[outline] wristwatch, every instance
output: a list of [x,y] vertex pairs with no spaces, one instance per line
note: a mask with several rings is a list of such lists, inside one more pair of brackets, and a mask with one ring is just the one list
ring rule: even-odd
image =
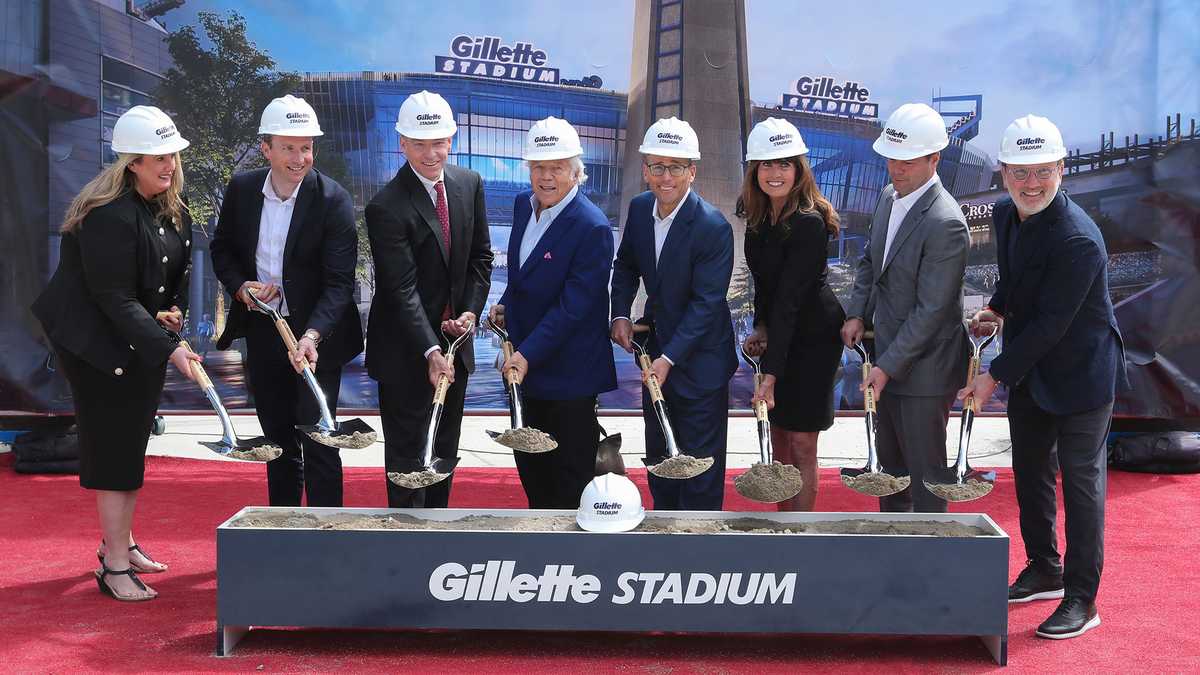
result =
[[319,332],[313,329],[308,329],[303,333],[302,338],[307,338],[311,340],[314,344],[314,346],[319,345],[321,340],[321,336]]

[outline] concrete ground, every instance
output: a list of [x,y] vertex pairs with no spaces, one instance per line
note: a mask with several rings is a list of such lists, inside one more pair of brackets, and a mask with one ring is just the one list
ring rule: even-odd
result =
[[[228,461],[199,445],[199,441],[215,441],[220,439],[221,426],[214,414],[166,415],[166,432],[161,436],[151,436],[148,454]],[[460,467],[514,467],[512,451],[493,442],[485,433],[486,429],[501,431],[507,427],[508,417],[486,414],[469,414],[464,417],[460,448]],[[862,416],[839,416],[832,428],[820,435],[818,449],[819,462],[821,467],[863,466],[866,458],[865,426]],[[1006,417],[979,417],[974,422],[969,457],[973,467],[1011,467],[1011,448]],[[754,417],[730,417],[727,465],[731,468],[746,468],[758,460],[757,432]],[[627,467],[639,467],[644,453],[643,421],[640,416],[601,416],[600,422],[610,434],[622,433],[622,454]],[[368,448],[342,450],[341,455],[345,466],[383,467],[383,445],[381,432],[380,440]],[[257,418],[252,415],[235,415],[231,418],[240,438],[262,434]],[[953,415],[948,426],[947,459],[953,461],[958,448],[959,418]],[[379,416],[361,417],[376,430],[382,429]]]

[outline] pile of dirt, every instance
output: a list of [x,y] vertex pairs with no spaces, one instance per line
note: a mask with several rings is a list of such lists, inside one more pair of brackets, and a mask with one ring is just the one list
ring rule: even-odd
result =
[[649,472],[659,477],[665,478],[682,479],[692,478],[701,474],[713,465],[714,459],[710,457],[698,458],[683,454],[668,458],[658,464],[648,468]]
[[376,432],[361,432],[355,431],[350,434],[338,435],[331,435],[321,432],[314,431],[307,434],[313,440],[326,446],[347,449],[360,449],[368,447],[377,441],[377,436]]
[[960,484],[935,484],[925,481],[925,487],[936,496],[951,502],[969,501],[983,497],[992,491],[993,483],[972,478]]
[[392,484],[411,489],[417,489],[426,487],[445,479],[448,474],[443,474],[430,470],[422,470],[420,471],[407,473],[387,472],[387,477]]
[[551,436],[535,428],[529,427],[506,430],[494,439],[497,443],[516,450],[529,453],[539,453],[551,451],[558,447],[557,441]]
[[234,449],[227,453],[227,456],[236,459],[245,461],[264,462],[272,461],[282,455],[282,449],[277,446],[271,445],[260,445],[247,449]]
[[887,496],[901,491],[909,487],[911,480],[909,476],[896,477],[883,472],[874,473],[866,472],[854,477],[848,477],[843,473],[840,480],[848,487],[861,493],[873,496]]
[[734,486],[738,493],[749,499],[765,503],[778,503],[794,496],[803,488],[803,481],[799,468],[774,461],[770,465],[756,463],[747,471],[734,479]]

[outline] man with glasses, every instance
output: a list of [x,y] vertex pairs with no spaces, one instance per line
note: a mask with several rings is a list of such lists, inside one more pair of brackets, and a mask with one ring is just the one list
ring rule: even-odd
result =
[[[611,338],[627,351],[632,351],[633,327],[629,317],[640,282],[644,284],[647,297],[642,321],[652,328],[647,348],[653,359],[651,369],[662,386],[680,450],[697,458],[712,457],[713,467],[691,479],[666,479],[651,475],[647,478],[656,510],[720,510],[723,498],[728,419],[728,382],[736,367],[732,321],[726,298],[733,267],[733,230],[722,214],[691,190],[700,156],[698,138],[688,123],[673,117],[659,120],[649,128],[638,151],[644,156],[643,176],[651,190],[632,199],[614,266],[611,295]],[[654,462],[667,458],[666,443],[647,397],[643,396],[647,456]]]
[[[1107,287],[1107,253],[1101,233],[1093,220],[1060,189],[1066,152],[1060,131],[1046,118],[1029,115],[1012,122],[1003,136],[1000,154],[1003,181],[1011,199],[997,202],[993,214],[997,243],[999,278],[989,305],[972,319],[972,330],[980,335],[1002,325],[1005,349],[959,398],[972,393],[982,404],[1001,382],[1009,388],[1008,411],[1021,532],[1029,562],[1009,589],[1009,603],[1063,598],[1055,612],[1037,628],[1036,635],[1054,639],[1072,638],[1101,624],[1095,604],[1103,563],[1104,504],[1106,492],[1106,443],[1116,391],[1127,387],[1123,346]],[[1061,469],[1066,520],[1066,566],[1056,548],[1055,469]]]

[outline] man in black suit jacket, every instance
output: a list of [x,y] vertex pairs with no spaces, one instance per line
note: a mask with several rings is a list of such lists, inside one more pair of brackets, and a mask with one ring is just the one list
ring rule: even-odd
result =
[[[1011,198],[996,203],[993,215],[997,241],[999,277],[990,305],[972,318],[972,330],[978,334],[1003,325],[1004,350],[959,398],[971,392],[982,405],[1000,382],[1009,387],[1008,409],[1020,522],[1028,563],[1009,590],[1009,602],[1064,598],[1058,608],[1036,631],[1039,636],[1058,639],[1076,636],[1100,624],[1095,603],[1103,562],[1104,505],[1106,490],[1106,443],[1116,391],[1128,387],[1122,342],[1107,287],[1107,252],[1098,226],[1060,189],[1066,151],[1059,130],[1047,119],[1031,115],[1016,120],[1005,132],[1000,155],[1004,182]],[[1066,568],[1056,548],[1055,468],[1061,469],[1066,517]]]
[[[443,355],[448,346],[441,333],[454,339],[476,323],[488,295],[493,260],[481,177],[474,171],[446,164],[456,126],[449,105],[439,95],[423,91],[409,97],[401,107],[396,127],[407,162],[367,206],[365,213],[375,271],[375,290],[369,318],[366,362],[369,374],[378,381],[380,410],[385,441],[385,471],[405,473],[419,470],[433,389],[442,373],[451,379],[434,449],[436,456],[450,459],[457,455],[467,377],[474,369],[474,355],[470,339],[461,347],[453,365]],[[428,487],[413,491],[387,482],[389,507],[445,507],[448,503],[452,477]]]
[[[321,134],[314,112],[303,100],[288,96],[273,101],[263,113],[261,150],[271,167],[236,174],[228,184],[210,249],[215,274],[235,298],[217,347],[226,350],[235,338],[246,337],[247,369],[264,435],[283,448],[283,456],[267,464],[269,499],[272,506],[298,506],[306,492],[308,506],[342,506],[342,462],[337,450],[312,441],[294,428],[298,424],[314,424],[320,414],[315,401],[299,375],[299,355],[316,365],[316,377],[335,416],[343,366],[363,350],[361,322],[352,297],[357,248],[352,201],[348,193],[333,180],[313,169],[313,137]],[[253,310],[249,292],[277,308],[300,339],[295,357],[290,357],[274,325],[261,311]]]

